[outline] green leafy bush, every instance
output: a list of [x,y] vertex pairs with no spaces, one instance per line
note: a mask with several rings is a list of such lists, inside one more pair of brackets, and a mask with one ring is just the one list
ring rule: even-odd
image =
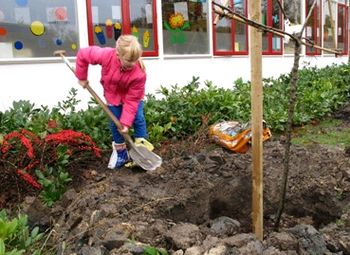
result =
[[33,228],[30,232],[28,225],[28,220],[26,215],[19,214],[16,218],[9,219],[5,210],[0,210],[0,255],[16,255],[27,254],[40,255],[42,248],[39,249],[39,241],[43,238],[43,233],[39,233],[39,228],[37,227]]
[[43,170],[37,169],[35,172],[39,179],[38,181],[42,186],[42,190],[40,196],[43,202],[46,206],[50,207],[57,201],[58,201],[65,192],[67,188],[68,183],[72,180],[69,175],[69,174],[66,170],[67,164],[68,166],[70,156],[68,152],[68,147],[61,144],[57,146],[57,157],[55,166],[51,166],[45,165]]
[[[251,86],[249,82],[244,82],[240,79],[236,80],[233,88],[227,89],[216,87],[210,82],[205,82],[203,89],[199,87],[198,77],[194,77],[188,85],[181,87],[176,85],[169,88],[162,87],[159,91],[162,99],[157,99],[153,96],[147,96],[146,117],[150,125],[150,133],[152,134],[152,125],[163,127],[171,123],[171,127],[162,133],[165,138],[186,136],[194,133],[199,127],[203,116],[209,116],[208,121],[209,125],[218,121],[227,120],[236,120],[244,122],[250,121],[251,105]],[[350,90],[350,69],[349,65],[344,64],[339,66],[333,65],[320,69],[307,67],[300,70],[297,91],[297,102],[294,119],[294,124],[299,125],[307,123],[314,119],[318,119],[328,115],[349,100]],[[285,129],[288,117],[290,75],[282,75],[276,79],[268,78],[263,80],[264,94],[263,104],[264,108],[264,117],[272,131],[281,131]]]
[[[209,125],[222,120],[236,120],[244,122],[250,121],[251,107],[251,87],[250,82],[245,82],[241,79],[236,80],[231,88],[222,88],[214,85],[208,80],[201,85],[198,77],[193,77],[189,83],[183,86],[175,85],[160,88],[158,92],[159,97],[152,95],[146,95],[145,113],[151,142],[158,143],[167,138],[180,137],[185,137],[196,132],[202,124],[202,118],[207,119]],[[28,101],[14,102],[12,109],[0,114],[0,137],[8,132],[22,128],[27,129],[43,137],[48,132],[47,123],[51,120],[57,122],[57,129],[70,129],[89,134],[98,144],[103,149],[110,147],[111,135],[108,125],[108,118],[101,108],[93,100],[89,102],[86,110],[76,110],[79,102],[76,98],[77,90],[72,88],[66,100],[50,110],[46,107],[36,108]],[[350,68],[347,64],[329,66],[319,69],[312,67],[306,67],[300,70],[297,91],[297,101],[294,118],[294,124],[300,125],[328,115],[333,112],[340,106],[349,100]],[[277,78],[268,78],[263,80],[264,92],[264,118],[272,131],[283,131],[286,126],[288,116],[289,94],[290,74],[284,74]]]

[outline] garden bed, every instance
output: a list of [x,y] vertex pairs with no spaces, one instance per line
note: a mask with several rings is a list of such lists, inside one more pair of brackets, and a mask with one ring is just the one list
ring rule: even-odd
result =
[[[158,152],[165,159],[162,167],[150,173],[137,168],[112,171],[107,169],[108,152],[104,153],[102,159],[90,160],[73,166],[69,171],[75,181],[63,198],[50,209],[43,206],[40,201],[34,197],[25,199],[24,207],[30,218],[30,223],[52,231],[49,244],[58,249],[63,254],[143,254],[146,243],[150,247],[162,247],[175,254],[183,254],[187,249],[188,254],[263,254],[285,254],[293,251],[297,254],[341,254],[350,254],[350,157],[344,148],[329,148],[316,143],[305,146],[292,146],[288,190],[285,208],[279,233],[273,231],[274,216],[277,210],[283,168],[284,146],[283,136],[264,142],[264,242],[258,241],[252,233],[251,206],[252,181],[251,176],[251,151],[245,154],[234,154],[211,143],[203,132],[195,137],[182,142],[164,144]],[[0,193],[16,195],[22,199],[26,194],[20,194],[16,186],[8,187]],[[350,124],[345,117],[342,125],[342,129],[350,129]],[[337,116],[349,116],[345,114]]]

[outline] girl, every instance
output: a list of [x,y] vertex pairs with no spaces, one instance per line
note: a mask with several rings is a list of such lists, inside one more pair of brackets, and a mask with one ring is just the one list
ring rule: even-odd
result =
[[148,137],[145,118],[143,113],[145,89],[146,75],[144,66],[141,60],[142,49],[136,37],[132,35],[121,35],[116,42],[116,48],[102,48],[95,46],[80,49],[77,55],[75,75],[79,80],[79,84],[84,87],[88,84],[88,70],[89,64],[95,65],[97,64],[101,65],[101,77],[100,81],[103,87],[104,94],[108,107],[119,120],[123,127],[119,131],[113,121],[110,121],[110,127],[114,141],[112,143],[113,152],[109,161],[108,168],[112,169],[122,167],[129,159],[129,157],[125,141],[121,133],[127,133],[132,125],[134,129],[135,144],[144,144],[148,149],[153,150],[153,146],[144,138]]

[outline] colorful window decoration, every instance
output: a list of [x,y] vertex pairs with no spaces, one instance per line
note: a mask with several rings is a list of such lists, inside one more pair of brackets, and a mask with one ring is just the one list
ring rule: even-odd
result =
[[209,54],[208,10],[208,0],[192,0],[188,1],[176,0],[163,0],[162,4],[163,39],[164,53],[170,55],[183,54]]
[[[218,21],[216,25],[213,25],[213,33],[214,55],[248,55],[248,27],[247,25],[237,21],[229,19],[224,17]],[[247,0],[230,0],[229,5],[236,12],[246,17],[248,16],[247,11]],[[217,3],[221,4],[225,1],[216,0]]]
[[[313,10],[310,18],[307,22],[306,24],[305,35],[308,41],[309,42],[314,44],[318,46],[322,46],[322,28],[321,23],[322,19],[321,0],[317,0],[317,2]],[[319,55],[321,54],[321,50],[317,48],[313,47],[306,47],[306,54],[309,55]],[[310,10],[314,1],[315,0],[306,0],[305,12],[305,17],[307,17]]]
[[65,0],[53,0],[49,1],[31,0],[2,0],[0,3],[0,59],[43,57],[52,57],[55,50],[65,50],[67,56],[74,56],[79,45],[78,29],[76,17],[76,8],[75,1]]
[[88,4],[88,8],[89,40],[90,44],[102,46],[115,47],[115,42],[122,33],[122,27],[123,15],[121,3],[121,0],[91,0]]
[[337,46],[338,50],[340,50],[342,54],[348,54],[348,7],[347,5],[338,3],[338,16],[337,21],[338,19],[337,26]]
[[138,38],[143,48],[144,56],[158,56],[158,50],[156,12],[156,0],[89,0],[87,1],[88,19],[89,41],[90,45],[97,45],[103,47],[115,47],[115,43],[121,34],[132,34]]
[[[277,0],[261,0],[262,7],[261,5],[262,15],[262,23],[268,26],[280,29],[282,29],[282,14]],[[264,32],[262,36],[263,50],[263,54],[268,55],[282,55],[282,38],[272,33]]]

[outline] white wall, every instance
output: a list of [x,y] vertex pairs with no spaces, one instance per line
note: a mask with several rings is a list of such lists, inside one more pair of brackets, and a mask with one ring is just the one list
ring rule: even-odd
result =
[[[90,96],[88,92],[81,89],[72,73],[62,62],[59,58],[49,58],[47,59],[25,60],[16,60],[16,62],[4,61],[0,60],[0,111],[3,111],[11,107],[13,101],[24,100],[29,100],[39,106],[43,105],[51,107],[55,105],[67,97],[70,88],[74,87],[78,88],[78,98],[82,100],[81,108],[85,108]],[[187,56],[169,57],[162,55],[162,22],[158,21],[159,50],[160,56],[156,58],[146,58],[145,61],[148,75],[148,79],[146,85],[146,93],[154,93],[161,86],[168,86],[176,84],[181,85],[185,85],[192,80],[192,76],[199,76],[202,83],[206,80],[212,81],[215,85],[229,88],[232,87],[234,80],[241,77],[245,80],[250,80],[250,61],[248,56],[222,57],[213,57],[212,55],[191,57]],[[293,64],[293,56],[264,56],[263,61],[263,77],[275,77],[283,73],[290,72]],[[88,46],[87,29],[86,7],[83,1],[77,1],[78,17],[80,40],[81,47]],[[316,57],[303,57],[300,63],[304,66],[306,62],[321,67],[335,63],[347,62],[348,57],[337,57],[318,56]],[[89,79],[92,87],[102,98],[102,91],[99,82],[99,77],[100,68],[97,66],[91,66],[89,72]],[[161,2],[157,0],[157,7],[158,17],[161,17]],[[211,17],[211,11],[209,7],[209,17]],[[209,34],[211,39],[211,30]]]
[[[90,96],[88,92],[80,88],[72,72],[60,61],[58,60],[53,63],[8,64],[4,65],[0,65],[0,75],[1,79],[0,92],[0,111],[4,111],[11,106],[13,101],[22,100],[28,100],[39,105],[55,106],[58,101],[65,99],[68,94],[70,88],[74,87],[78,88],[78,98],[82,100],[81,108],[84,108]],[[167,59],[161,58],[145,59],[148,76],[146,87],[146,93],[154,93],[161,86],[168,86],[176,84],[181,85],[185,85],[192,80],[192,76],[199,76],[202,83],[206,80],[212,81],[215,85],[229,88],[237,78],[241,77],[245,80],[250,80],[250,62],[248,57],[203,57],[193,59],[185,58]],[[293,57],[285,56],[281,57],[263,57],[263,77],[275,77],[283,73],[290,72],[293,64]],[[341,57],[337,58],[331,57],[304,57],[301,61],[302,65],[309,63],[320,67],[334,63],[338,63],[347,62],[347,57]],[[100,68],[97,66],[91,66],[89,70],[89,77],[91,85],[102,98],[102,91],[99,82],[99,77]]]

